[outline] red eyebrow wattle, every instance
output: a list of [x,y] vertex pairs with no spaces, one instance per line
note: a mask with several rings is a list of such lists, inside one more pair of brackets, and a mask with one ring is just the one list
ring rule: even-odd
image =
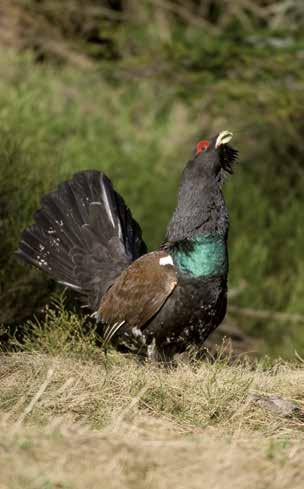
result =
[[202,140],[198,142],[196,146],[196,154],[198,154],[205,150],[209,147],[209,142],[206,140]]

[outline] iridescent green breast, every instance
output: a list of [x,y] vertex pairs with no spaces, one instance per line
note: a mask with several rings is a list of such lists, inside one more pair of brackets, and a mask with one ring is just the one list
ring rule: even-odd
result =
[[171,253],[175,264],[182,272],[190,274],[196,277],[204,276],[225,275],[228,270],[228,261],[226,240],[223,235],[215,234],[210,234],[206,235],[200,235],[196,236],[190,240],[190,246],[186,248],[180,247],[174,249]]

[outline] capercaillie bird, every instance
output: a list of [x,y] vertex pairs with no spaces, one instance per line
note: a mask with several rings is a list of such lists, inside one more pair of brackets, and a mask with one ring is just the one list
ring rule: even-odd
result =
[[34,224],[23,232],[17,254],[26,261],[44,271],[61,284],[80,293],[96,319],[102,323],[105,346],[110,342],[120,351],[138,353],[153,359],[170,359],[175,353],[184,351],[189,344],[201,345],[210,334],[222,321],[226,313],[228,261],[227,244],[229,219],[221,187],[226,173],[231,173],[238,152],[229,145],[232,135],[229,131],[222,131],[215,137],[198,143],[182,174],[176,208],[167,228],[165,240],[158,250],[148,253],[139,227],[123,199],[113,188],[111,181],[100,171],[83,171],[75,174],[72,179],[63,183],[54,191],[42,197],[40,209],[34,214]]

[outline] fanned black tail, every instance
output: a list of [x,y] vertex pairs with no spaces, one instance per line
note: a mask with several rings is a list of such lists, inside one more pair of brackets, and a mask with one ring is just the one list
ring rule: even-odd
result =
[[60,185],[57,190],[42,197],[41,202],[41,207],[34,215],[35,224],[23,231],[17,254],[26,261],[46,272],[57,281],[68,287],[81,293],[86,299],[87,303],[92,310],[96,310],[102,296],[121,272],[134,260],[146,252],[146,246],[141,236],[141,229],[134,219],[121,196],[114,190],[111,182],[103,173],[96,171],[84,171],[75,174],[72,179]]

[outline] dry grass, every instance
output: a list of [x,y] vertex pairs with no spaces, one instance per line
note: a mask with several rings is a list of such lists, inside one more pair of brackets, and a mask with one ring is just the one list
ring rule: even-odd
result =
[[229,365],[227,361],[182,363],[175,368],[167,369],[151,365],[140,365],[134,359],[111,353],[106,363],[102,354],[86,361],[64,355],[58,356],[21,353],[2,355],[0,371],[0,415],[1,425],[0,462],[0,488],[127,488],[198,488],[206,484],[210,488],[303,488],[302,456],[304,445],[302,421],[296,418],[281,417],[254,404],[249,399],[250,393],[276,394],[296,401],[304,407],[303,381],[304,371],[301,366],[278,363],[272,366],[243,364]]
[[151,437],[151,425],[150,421],[140,419],[142,430],[134,430],[127,425],[118,432],[94,432],[78,427],[67,426],[55,429],[21,429],[16,435],[8,432],[6,426],[1,427],[6,431],[1,443],[1,469],[2,487],[27,488],[126,488],[199,488],[203,487],[216,488],[298,488],[303,487],[303,476],[301,472],[303,443],[299,440],[285,442],[279,439],[267,440],[260,434],[247,433],[231,439],[224,433],[208,430],[204,433],[193,435],[190,439],[171,435],[164,440],[160,434],[155,435],[156,426],[161,433],[169,430],[157,422]]

